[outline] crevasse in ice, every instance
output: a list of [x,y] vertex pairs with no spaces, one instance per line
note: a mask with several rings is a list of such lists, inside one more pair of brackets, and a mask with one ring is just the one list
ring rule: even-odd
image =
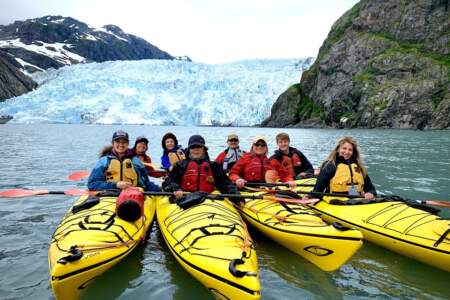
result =
[[301,72],[309,67],[313,60],[309,59],[259,59],[214,65],[182,61],[156,60],[122,61],[73,65],[36,74],[33,79],[40,84],[39,89],[18,97],[12,98],[0,104],[0,115],[14,115],[13,123],[89,123],[106,124],[199,125],[227,125],[242,126],[258,124],[270,114],[271,107],[279,95],[292,85],[299,82]]

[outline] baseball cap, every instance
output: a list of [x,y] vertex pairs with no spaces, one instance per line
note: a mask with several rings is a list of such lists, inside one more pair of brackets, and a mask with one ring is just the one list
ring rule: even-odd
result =
[[125,132],[121,130],[114,132],[113,136],[112,137],[112,141],[114,141],[119,139],[123,139],[129,142],[129,138],[128,133]]

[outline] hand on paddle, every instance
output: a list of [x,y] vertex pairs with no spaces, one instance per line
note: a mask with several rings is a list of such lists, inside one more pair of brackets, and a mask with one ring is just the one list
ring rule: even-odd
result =
[[373,199],[374,197],[374,195],[372,193],[368,192],[364,194],[364,198],[367,199]]
[[239,179],[237,179],[235,183],[236,183],[236,185],[239,189],[243,188],[247,181],[241,178]]
[[181,199],[179,198],[183,197],[184,194],[182,190],[177,190],[179,191],[176,191],[172,194],[176,197],[174,198]]
[[288,181],[287,184],[288,184],[290,189],[293,189],[297,187],[297,185],[295,181]]

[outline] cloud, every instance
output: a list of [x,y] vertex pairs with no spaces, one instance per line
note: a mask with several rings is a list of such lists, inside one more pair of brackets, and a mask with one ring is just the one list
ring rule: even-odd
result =
[[65,1],[44,0],[40,1],[12,0],[3,0],[0,6],[0,22],[4,24],[14,20],[38,17],[51,14],[70,16],[97,27],[107,24],[116,24],[125,31],[142,37],[163,50],[175,55],[188,55],[196,61],[215,63],[254,58],[287,58],[311,56],[316,55],[332,24],[358,1],[354,0],[318,0],[314,1],[290,0],[259,1],[255,0],[216,0],[208,1],[204,0],[184,1],[180,0],[164,1],[135,0],[121,1],[91,0]]

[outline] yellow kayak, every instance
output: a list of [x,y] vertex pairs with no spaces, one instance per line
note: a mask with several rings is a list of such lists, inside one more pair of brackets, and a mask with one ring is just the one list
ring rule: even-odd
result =
[[156,197],[146,197],[142,217],[135,222],[131,223],[116,217],[115,213],[116,197],[104,197],[82,196],[77,200],[58,226],[52,237],[48,255],[51,284],[55,298],[66,300],[78,299],[85,288],[97,277],[109,269],[125,257],[145,239],[148,230],[154,219],[156,203]]
[[[349,260],[358,250],[363,245],[363,237],[360,231],[343,228],[337,224],[331,225],[323,221],[312,209],[300,204],[285,203],[262,199],[246,199],[245,204],[240,209],[242,215],[247,222],[274,241],[303,257],[321,269],[327,271],[334,271]],[[241,194],[245,195],[247,193],[243,192]]]
[[[340,222],[345,225],[359,230],[364,233],[364,239],[393,251],[446,271],[450,271],[450,220],[443,219],[436,215],[418,208],[414,208],[402,201],[391,201],[385,202],[375,201],[366,204],[356,201],[351,202],[358,204],[345,205],[346,198],[324,197],[324,200],[310,206],[324,218],[331,222]],[[330,204],[331,199],[344,200],[339,204]],[[316,179],[309,179],[308,183],[314,183]]]
[[160,230],[168,247],[181,266],[210,290],[217,299],[260,299],[260,286],[256,253],[244,223],[239,214],[232,204],[226,200],[213,200],[207,199],[202,203],[184,210],[176,204],[170,203],[168,197],[162,197],[158,199],[157,212],[157,218]]

